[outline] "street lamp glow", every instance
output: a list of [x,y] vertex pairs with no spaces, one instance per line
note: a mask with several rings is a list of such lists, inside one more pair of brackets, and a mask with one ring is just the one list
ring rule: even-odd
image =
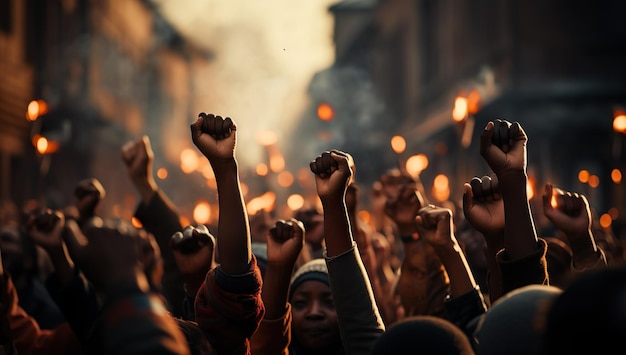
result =
[[622,179],[622,174],[620,170],[616,168],[617,169],[613,169],[611,173],[611,178],[614,183],[617,184],[621,183]]
[[626,114],[620,114],[614,117],[613,125],[613,129],[617,132],[624,133],[626,133]]

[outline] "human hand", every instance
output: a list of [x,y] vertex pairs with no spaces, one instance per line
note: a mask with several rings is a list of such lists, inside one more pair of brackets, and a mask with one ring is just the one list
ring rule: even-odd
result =
[[426,205],[420,192],[416,190],[414,184],[403,184],[398,195],[394,198],[392,197],[387,200],[384,211],[387,216],[395,222],[398,227],[399,233],[403,235],[413,233],[415,230],[415,219],[417,216],[420,209]]
[[323,153],[310,163],[310,169],[315,175],[316,186],[318,195],[322,201],[329,198],[343,198],[346,190],[352,179],[354,163],[350,154],[337,150],[332,150]]
[[122,159],[126,166],[129,177],[141,195],[144,202],[148,202],[153,192],[157,190],[156,183],[153,176],[153,168],[154,154],[150,144],[150,140],[148,136],[145,136],[133,142],[128,143],[122,147]]
[[526,157],[527,153],[526,150],[527,138],[526,134],[518,122],[511,123],[505,120],[499,120],[489,122],[481,134],[480,153],[495,174],[501,178],[505,174],[520,172],[525,174],[527,161]]
[[436,248],[448,246],[456,244],[456,240],[453,233],[454,229],[452,219],[452,212],[450,209],[438,207],[433,205],[429,205],[420,209],[416,218],[416,224],[418,232],[421,238]]
[[284,265],[293,268],[294,265],[304,245],[304,239],[305,231],[303,223],[296,219],[292,218],[288,220],[278,220],[267,234],[267,260],[268,264]]
[[125,144],[122,148],[122,159],[126,166],[130,177],[133,182],[141,182],[145,183],[145,181],[149,180],[152,173],[152,166],[154,158],[154,154],[151,145],[150,140],[148,136],[143,136],[143,137],[135,141]]
[[464,214],[469,223],[486,237],[499,236],[504,232],[505,220],[504,204],[499,189],[497,176],[494,175],[490,176],[483,176],[482,178],[474,177],[470,182],[464,184],[463,207]]
[[74,191],[74,194],[77,199],[76,207],[79,213],[80,219],[85,220],[95,216],[95,210],[98,205],[106,196],[106,192],[103,186],[99,180],[95,178],[91,178],[80,181],[77,185]]
[[61,248],[63,247],[63,233],[65,226],[65,219],[63,214],[57,211],[46,209],[39,214],[31,217],[26,227],[29,236],[33,242],[48,251]]
[[188,226],[181,232],[177,232],[170,238],[170,244],[176,263],[181,274],[186,275],[190,275],[199,274],[204,275],[212,268],[214,259],[215,238],[209,231],[205,225],[199,225],[196,227]]
[[148,290],[148,282],[141,263],[142,253],[139,239],[145,231],[136,229],[126,221],[120,220],[112,220],[105,222],[97,216],[85,223],[82,230],[74,220],[67,220],[66,227],[65,240],[72,258],[85,275],[94,285],[98,291],[108,294],[116,290],[131,287],[138,287],[144,291]]
[[231,160],[235,157],[236,137],[236,125],[230,117],[223,118],[212,114],[208,114],[201,112],[196,122],[191,125],[192,140],[197,147],[213,165],[225,160]]
[[584,195],[576,193],[568,192],[555,188],[550,184],[545,184],[544,193],[542,198],[543,202],[544,215],[559,229],[564,232],[567,236],[588,236],[591,226],[591,214],[589,204],[587,199]]

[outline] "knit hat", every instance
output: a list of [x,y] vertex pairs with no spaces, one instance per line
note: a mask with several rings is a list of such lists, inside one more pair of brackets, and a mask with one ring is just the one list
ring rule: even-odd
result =
[[301,266],[293,275],[290,283],[289,298],[291,299],[296,288],[304,282],[312,280],[320,281],[328,285],[329,285],[329,280],[327,267],[326,262],[323,258],[318,258],[310,261]]
[[486,313],[481,318],[474,334],[476,345],[476,353],[481,355],[486,354],[534,354],[539,350],[543,331],[543,321],[552,301],[563,291],[558,287],[536,284],[521,287],[510,292],[498,299]]
[[386,330],[374,343],[371,354],[376,355],[390,354],[403,355],[421,354],[428,355],[467,355],[474,354],[470,341],[462,330],[448,320],[439,317],[431,316],[413,316],[396,323]]

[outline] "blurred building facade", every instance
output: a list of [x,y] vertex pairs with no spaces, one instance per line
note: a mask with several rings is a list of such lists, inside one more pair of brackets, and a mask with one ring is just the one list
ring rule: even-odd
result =
[[[617,225],[626,218],[625,183],[611,178],[614,168],[626,173],[625,135],[612,128],[615,113],[626,103],[626,40],[625,3],[609,1],[480,0],[476,1],[444,0],[344,0],[329,8],[335,17],[336,62],[332,67],[316,75],[310,86],[312,104],[307,116],[306,130],[321,131],[319,147],[330,146],[355,153],[357,172],[365,170],[370,175],[361,180],[370,183],[382,173],[413,154],[423,153],[430,159],[430,166],[420,174],[426,186],[431,186],[435,175],[444,174],[449,177],[452,200],[459,201],[462,195],[462,183],[474,177],[491,173],[478,154],[478,136],[487,122],[498,118],[520,122],[529,135],[529,175],[536,195],[531,204],[535,209],[545,182],[550,182],[567,190],[586,193],[598,215],[611,211]],[[407,141],[406,152],[395,154],[388,143],[392,135],[402,135]],[[335,108],[333,120],[325,121],[318,119],[316,110],[322,103]],[[599,184],[578,181],[578,173],[583,169],[598,178]]]
[[[73,202],[73,189],[82,178],[97,177],[108,191],[102,207],[104,215],[130,218],[136,197],[121,160],[120,151],[122,145],[145,134],[150,136],[156,156],[155,167],[169,168],[178,164],[179,154],[184,147],[177,138],[183,130],[186,138],[193,89],[189,83],[195,66],[210,62],[211,54],[186,42],[154,7],[150,1],[134,0],[112,0],[98,1],[78,0],[26,1],[2,0],[0,11],[0,70],[4,79],[0,84],[0,147],[2,167],[0,197],[20,204],[29,199],[39,199],[52,207],[62,207]],[[170,169],[170,179],[160,182],[161,186],[175,185],[178,169]],[[37,146],[37,138],[46,137],[48,144]],[[38,100],[39,105],[29,106],[29,102]]]

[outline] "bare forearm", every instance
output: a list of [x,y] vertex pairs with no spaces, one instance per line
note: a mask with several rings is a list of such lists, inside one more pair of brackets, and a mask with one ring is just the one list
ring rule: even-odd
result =
[[451,242],[447,245],[443,246],[434,246],[435,251],[440,258],[449,276],[450,282],[450,292],[452,297],[457,297],[473,290],[477,285],[461,248],[457,242]]
[[265,319],[274,320],[283,316],[287,307],[289,285],[294,266],[279,264],[268,264],[263,282],[262,294],[262,298],[265,305]]
[[219,217],[217,243],[221,266],[226,273],[233,274],[241,274],[247,272],[251,257],[250,234],[247,213],[240,187],[237,164],[235,160],[213,166],[217,182],[219,213]]
[[504,244],[508,256],[513,260],[519,259],[534,252],[537,248],[537,237],[535,228],[528,201],[526,188],[527,178],[525,173],[520,172],[518,173],[510,173],[502,177],[498,176],[503,200],[505,213]]
[[598,250],[591,230],[588,230],[584,233],[573,235],[569,234],[567,237],[571,250],[572,250],[573,262],[574,267],[578,269],[583,269],[597,263],[599,256]]

